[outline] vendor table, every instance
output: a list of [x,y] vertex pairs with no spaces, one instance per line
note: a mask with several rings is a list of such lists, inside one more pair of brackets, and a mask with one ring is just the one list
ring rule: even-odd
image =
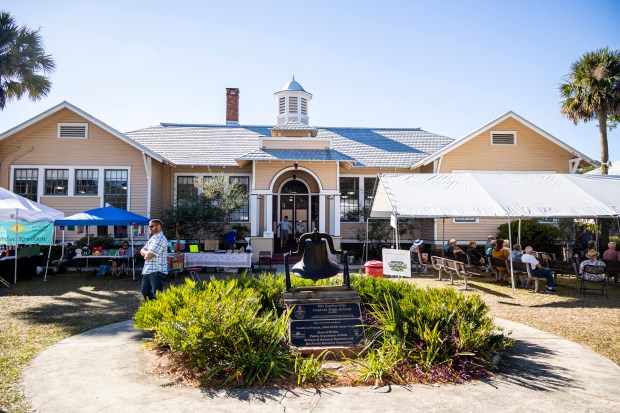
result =
[[184,253],[184,264],[185,268],[194,267],[213,267],[236,268],[251,268],[252,264],[252,253]]

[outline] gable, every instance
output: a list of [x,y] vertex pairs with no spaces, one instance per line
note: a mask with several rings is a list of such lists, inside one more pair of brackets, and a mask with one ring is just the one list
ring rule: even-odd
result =
[[[413,165],[411,169],[435,164],[439,164],[438,172],[449,172],[453,170],[465,170],[472,171],[483,170],[554,171],[564,173],[575,173],[571,169],[574,163],[578,162],[579,166],[597,165],[596,161],[583,154],[515,113],[510,111],[457,140],[449,144],[417,163]],[[525,141],[519,144],[519,135],[523,135]],[[520,160],[516,156],[528,156]],[[543,152],[551,148],[550,154]],[[446,159],[450,165],[443,165]]]
[[576,156],[512,117],[508,117],[490,128],[480,132],[464,143],[444,155],[439,172],[471,171],[488,170],[552,172],[559,173],[570,173],[568,162]]

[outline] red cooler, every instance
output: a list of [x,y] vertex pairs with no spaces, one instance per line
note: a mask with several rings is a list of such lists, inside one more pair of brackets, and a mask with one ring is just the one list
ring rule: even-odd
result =
[[371,276],[377,278],[383,278],[383,265],[382,261],[374,260],[370,260],[372,261],[369,261],[364,264],[365,272],[366,276]]

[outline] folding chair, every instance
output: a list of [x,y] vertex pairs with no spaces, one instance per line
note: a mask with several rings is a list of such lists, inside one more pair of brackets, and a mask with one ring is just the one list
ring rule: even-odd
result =
[[[608,297],[608,283],[607,270],[605,266],[585,265],[583,270],[583,274],[579,274],[581,279],[579,292],[585,296],[589,291],[598,291],[598,288],[588,288],[586,283],[601,284],[601,295]],[[591,275],[598,275],[602,277],[600,281],[588,280],[584,277],[585,272]]]
[[272,252],[270,251],[259,251],[259,259],[258,261],[259,269],[262,269],[262,265],[266,263],[270,264],[269,265],[269,268],[272,268]]

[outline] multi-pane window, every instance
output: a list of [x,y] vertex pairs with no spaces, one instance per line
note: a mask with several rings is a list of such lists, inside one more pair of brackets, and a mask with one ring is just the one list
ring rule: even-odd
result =
[[372,208],[373,196],[377,178],[375,177],[371,178],[366,176],[364,179],[364,210],[367,215],[370,211],[371,206]]
[[[246,222],[249,221],[249,195],[248,195],[245,202],[241,207],[231,213],[231,221],[235,222],[242,221]],[[246,194],[249,194],[249,177],[245,176],[232,176],[228,179],[230,183],[236,182],[240,185],[245,188]]]
[[342,222],[355,222],[359,221],[359,180],[356,176],[355,178],[344,177],[340,179],[340,191],[341,195],[340,200],[340,217]]
[[75,196],[88,195],[98,195],[98,180],[99,174],[97,169],[75,169]]
[[14,181],[13,192],[33,201],[37,201],[38,172],[37,169],[14,169]]
[[113,228],[114,234],[114,238],[119,239],[123,239],[128,237],[128,235],[127,226],[114,226]]
[[45,184],[44,195],[68,195],[68,191],[69,169],[45,169]]
[[177,176],[177,203],[187,200],[193,199],[198,196],[198,189],[194,185],[194,176]]
[[108,204],[114,207],[122,209],[127,209],[128,179],[128,170],[121,169],[119,170],[113,169],[104,171],[104,203]]
[[97,226],[97,236],[102,237],[108,236],[108,227],[106,226]]

